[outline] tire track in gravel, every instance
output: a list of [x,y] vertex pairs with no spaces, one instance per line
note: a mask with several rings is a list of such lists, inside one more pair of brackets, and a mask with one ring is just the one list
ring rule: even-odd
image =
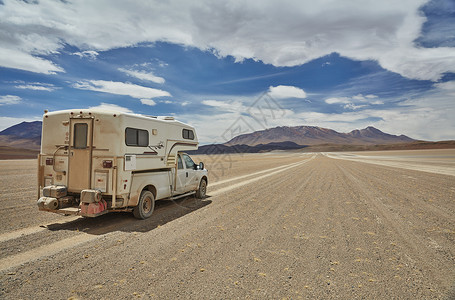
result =
[[348,160],[352,161],[365,163],[405,169],[419,171],[427,172],[446,175],[455,176],[455,168],[453,167],[440,166],[430,165],[417,164],[414,162],[410,162],[400,161],[399,159],[387,160],[381,160],[379,157],[375,159],[369,157],[352,155],[348,156],[344,156],[344,154],[341,153],[337,154],[324,154],[327,156],[334,159]]
[[[429,174],[425,172],[415,171],[423,175],[417,178],[410,176],[408,171],[399,168],[394,170],[395,167],[381,166],[374,168],[368,168],[361,167],[355,164],[352,164],[347,166],[351,173],[355,172],[359,178],[367,178],[382,189],[387,190],[391,182],[402,180],[403,177],[412,179],[412,183],[408,183],[408,180],[404,180],[403,185],[403,189],[397,189],[392,192],[401,199],[405,199],[414,203],[413,207],[419,207],[420,210],[433,212],[435,214],[440,218],[455,223],[455,218],[454,211],[451,211],[451,207],[439,207],[442,205],[433,202],[425,201],[419,198],[415,197],[410,198],[410,196],[406,189],[424,188],[416,182],[420,181],[424,181],[424,187],[428,192],[430,194],[434,194],[442,190],[444,194],[455,194],[450,188],[447,181],[451,180],[443,177],[448,175]],[[442,185],[443,180],[446,182],[447,186]],[[455,187],[455,183],[451,185]]]
[[[298,165],[302,163],[303,162],[298,162],[296,163],[290,164],[273,168],[259,171],[254,173],[244,175],[224,180],[218,181],[217,181],[214,183],[210,184],[210,187],[213,187],[221,184],[225,184],[231,182],[240,180],[246,178],[262,174],[278,170],[289,167],[294,165]],[[308,159],[309,161],[315,157],[313,156]]]

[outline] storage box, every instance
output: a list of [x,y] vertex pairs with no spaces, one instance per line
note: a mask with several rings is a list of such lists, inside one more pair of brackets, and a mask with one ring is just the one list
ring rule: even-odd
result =
[[52,186],[47,186],[43,188],[43,196],[45,197],[49,197],[58,198],[65,197],[67,194],[67,188],[66,186],[62,186],[50,185]]

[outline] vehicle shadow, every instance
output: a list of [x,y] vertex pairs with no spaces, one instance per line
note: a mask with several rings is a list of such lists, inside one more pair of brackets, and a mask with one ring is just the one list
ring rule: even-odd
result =
[[75,220],[64,223],[56,223],[47,225],[46,228],[51,231],[75,231],[95,235],[101,235],[116,231],[127,232],[147,232],[202,208],[212,203],[209,195],[204,199],[198,199],[194,197],[188,197],[176,200],[159,200],[155,202],[155,209],[151,217],[145,220],[139,220],[133,217],[133,214],[129,212],[116,212],[110,213],[94,218],[85,218],[81,217]]

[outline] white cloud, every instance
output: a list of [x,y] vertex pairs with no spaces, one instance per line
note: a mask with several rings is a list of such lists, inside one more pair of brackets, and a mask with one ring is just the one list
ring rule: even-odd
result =
[[96,106],[89,107],[88,109],[96,110],[101,111],[109,111],[118,112],[133,113],[130,109],[113,104],[105,103],[101,103],[100,105]]
[[350,103],[350,98],[346,97],[333,97],[325,100],[326,103],[329,104],[335,104],[342,103],[346,104]]
[[85,50],[87,51],[78,52],[74,52],[73,55],[79,56],[81,58],[87,58],[91,60],[95,60],[99,54],[98,52],[91,50]]
[[268,91],[269,95],[273,98],[279,99],[292,98],[306,98],[306,94],[305,91],[297,87],[293,86],[288,86],[281,85],[274,87],[275,86],[270,86]]
[[455,80],[453,81],[449,81],[441,83],[438,83],[433,86],[437,87],[438,89],[445,90],[455,92]]
[[230,101],[210,100],[204,100],[203,99],[202,104],[216,108],[220,110],[220,111],[237,112],[242,112],[247,110],[247,106],[246,108],[240,101]]
[[355,110],[361,108],[366,107],[366,105],[356,105],[352,103],[347,103],[349,104],[346,104],[343,106],[345,110],[346,109]]
[[2,105],[6,105],[17,104],[22,100],[21,97],[13,95],[2,95],[4,96],[0,96],[0,106]]
[[73,84],[73,87],[78,89],[89,90],[107,93],[130,96],[134,98],[141,99],[151,99],[157,97],[172,96],[169,92],[158,89],[151,88],[128,83],[108,81],[98,80],[89,80],[85,81],[81,81],[77,83]]
[[185,101],[181,103],[181,106],[186,106],[192,102],[186,101]]
[[151,106],[155,106],[156,104],[157,103],[153,100],[149,99],[141,99],[141,103],[145,105]]
[[192,1],[176,0],[163,2],[158,5],[149,1],[138,1],[127,2],[106,0],[92,1],[59,1],[43,0],[36,2],[5,0],[0,13],[0,35],[2,42],[0,46],[0,66],[49,74],[64,71],[61,67],[40,56],[59,52],[67,44],[85,51],[99,51],[136,45],[145,42],[165,41],[206,50],[211,49],[220,57],[231,55],[238,61],[249,58],[278,66],[291,66],[300,65],[322,56],[335,52],[355,60],[375,60],[384,68],[410,78],[418,79],[437,80],[446,72],[455,72],[455,51],[449,47],[425,48],[416,46],[414,42],[421,34],[422,25],[426,20],[418,9],[429,0],[340,1],[336,0],[318,1],[304,0],[296,1],[290,0],[283,2],[268,0],[242,2],[232,1]]
[[[38,57],[32,55],[22,50],[14,49],[8,49],[0,44],[0,66],[7,68],[11,68],[23,70],[37,73],[50,74],[55,74],[58,72],[64,72],[63,68],[56,65],[52,62],[48,60]],[[0,34],[1,37],[1,31]]]
[[50,92],[56,90],[56,87],[53,85],[52,84],[40,83],[36,82],[38,83],[25,84],[17,85],[14,87],[20,89],[25,89],[41,91],[48,91]]
[[154,82],[159,84],[163,84],[165,81],[165,79],[161,77],[155,75],[151,72],[142,71],[138,70],[131,70],[123,68],[119,68],[119,70],[125,73],[130,76],[135,77],[139,79]]
[[[370,94],[365,96],[361,95],[363,94],[359,94],[351,97],[334,97],[323,100],[328,104],[344,104],[343,107],[345,109],[354,110],[366,107],[370,104],[375,105],[383,104],[383,101],[379,100],[370,101],[372,100],[370,99],[374,99],[378,97],[378,96]],[[363,104],[355,104],[356,102],[359,103],[365,103]]]

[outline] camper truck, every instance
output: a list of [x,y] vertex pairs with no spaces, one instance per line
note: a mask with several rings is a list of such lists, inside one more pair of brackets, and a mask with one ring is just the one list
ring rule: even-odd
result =
[[131,211],[137,219],[145,219],[151,216],[154,208],[155,200],[166,199],[175,199],[192,195],[201,198],[205,197],[207,186],[207,172],[203,163],[195,164],[190,156],[185,151],[198,149],[198,140],[194,128],[171,117],[155,117],[119,112],[112,112],[86,109],[74,110],[51,112],[45,111],[43,118],[41,149],[38,159],[38,210],[71,215],[80,215],[86,217],[95,217],[109,212],[122,211]]

